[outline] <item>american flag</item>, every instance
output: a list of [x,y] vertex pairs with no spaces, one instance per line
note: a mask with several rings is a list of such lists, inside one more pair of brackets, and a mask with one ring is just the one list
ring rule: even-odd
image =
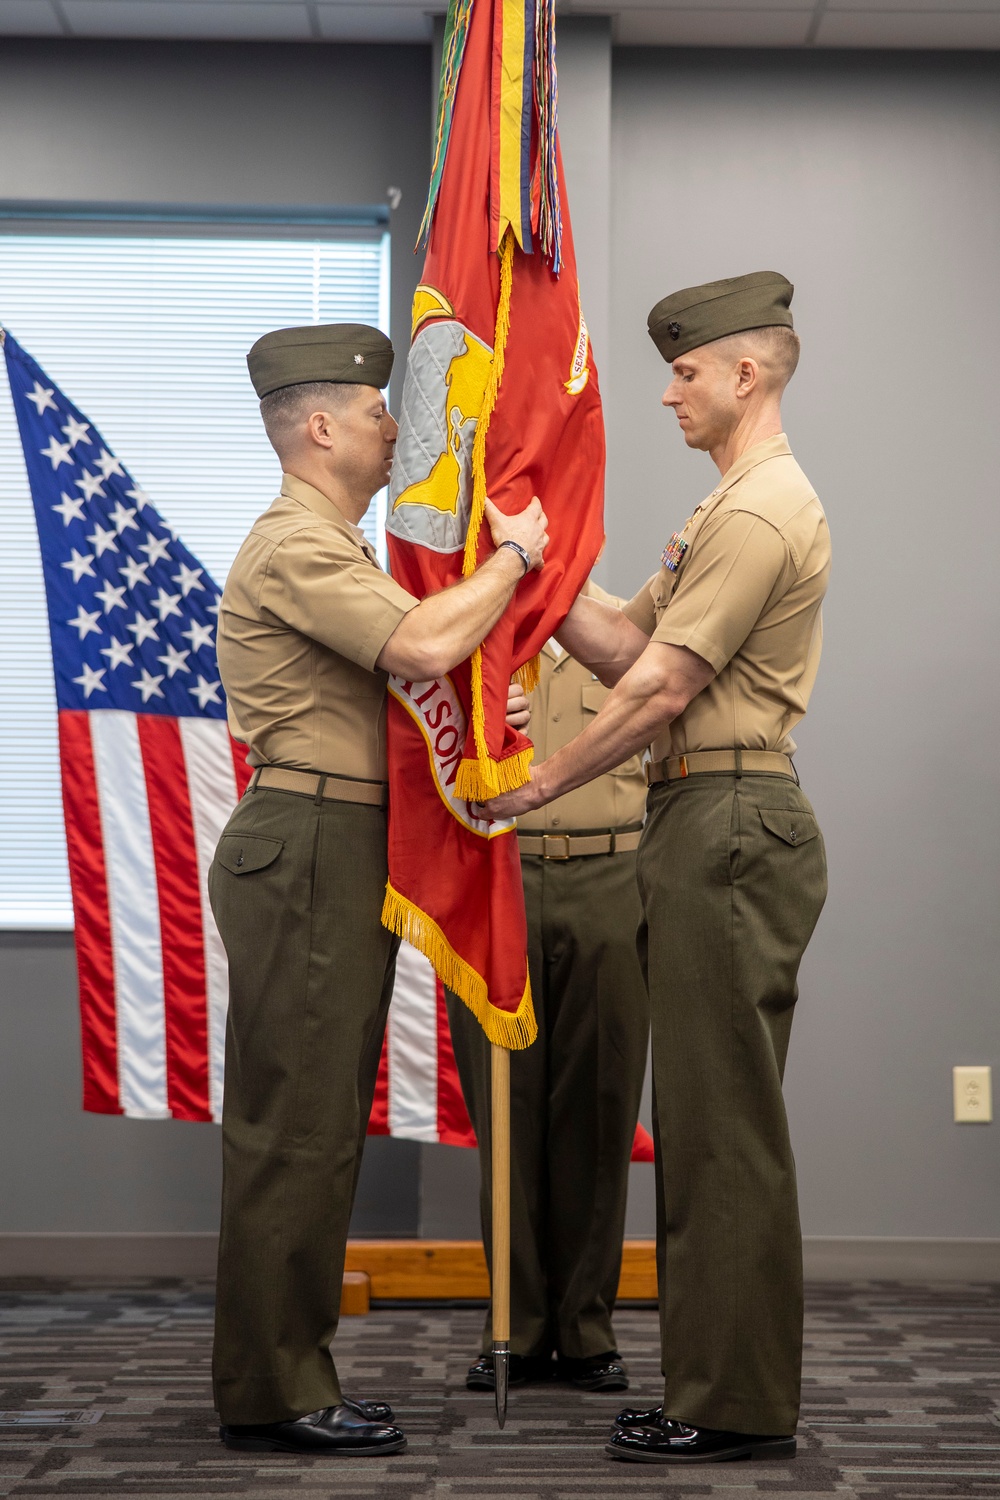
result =
[[[143,1118],[220,1119],[228,983],[226,955],[208,904],[207,875],[219,835],[251,775],[243,750],[229,735],[215,647],[220,588],[163,519],[100,434],[8,332],[0,333],[34,508],[43,564],[59,720],[60,757],[80,989],[85,1110]],[[460,1145],[475,1144],[456,1073],[442,994],[427,961],[404,944],[380,1071],[371,1132]]]
[[[221,1119],[228,982],[227,958],[208,903],[207,876],[219,835],[251,775],[243,748],[230,737],[215,648],[220,588],[161,516],[100,434],[8,332],[0,331],[39,535],[56,687],[63,800],[74,914],[82,1032],[84,1109],[139,1118]],[[476,1144],[457,1076],[442,988],[426,959],[404,942],[401,949],[369,1133],[464,1146]],[[637,1160],[652,1157],[641,1127],[636,1140]]]

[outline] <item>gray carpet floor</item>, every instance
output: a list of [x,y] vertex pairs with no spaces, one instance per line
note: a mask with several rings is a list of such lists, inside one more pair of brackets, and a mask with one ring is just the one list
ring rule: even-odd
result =
[[[797,1460],[781,1463],[741,1462],[674,1470],[616,1463],[605,1457],[602,1446],[622,1397],[584,1394],[562,1384],[513,1391],[505,1432],[496,1430],[491,1397],[465,1392],[463,1372],[477,1349],[481,1311],[468,1307],[382,1307],[363,1318],[344,1319],[337,1341],[338,1364],[352,1394],[390,1398],[410,1439],[407,1453],[379,1460],[328,1461],[229,1453],[217,1440],[209,1387],[212,1293],[208,1284],[167,1281],[112,1284],[0,1282],[0,1496],[134,1496],[196,1500],[211,1496],[355,1500],[588,1500],[611,1496],[807,1497],[828,1495],[865,1500],[1000,1497],[1000,1287],[875,1283],[813,1286],[808,1296],[804,1402]],[[617,1316],[620,1344],[633,1376],[629,1400],[656,1402],[659,1361],[655,1312],[626,1307]]]

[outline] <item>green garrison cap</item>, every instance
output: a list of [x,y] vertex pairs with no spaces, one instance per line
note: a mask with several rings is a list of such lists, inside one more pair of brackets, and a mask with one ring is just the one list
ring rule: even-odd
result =
[[792,283],[778,273],[765,271],[717,281],[679,291],[659,301],[650,312],[647,322],[650,336],[666,362],[670,363],[693,349],[736,333],[767,326],[793,327],[790,305],[794,289]]
[[394,359],[393,347],[387,335],[365,324],[312,325],[277,330],[266,334],[256,341],[247,355],[249,374],[259,398],[283,387],[317,381],[368,385],[382,390],[388,383]]

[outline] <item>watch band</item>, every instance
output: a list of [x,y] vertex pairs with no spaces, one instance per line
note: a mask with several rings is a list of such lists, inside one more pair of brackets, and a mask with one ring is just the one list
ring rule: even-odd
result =
[[529,554],[525,548],[515,541],[511,539],[507,539],[500,543],[500,548],[509,548],[515,551],[521,559],[524,565],[524,571],[525,575],[531,568],[531,559]]

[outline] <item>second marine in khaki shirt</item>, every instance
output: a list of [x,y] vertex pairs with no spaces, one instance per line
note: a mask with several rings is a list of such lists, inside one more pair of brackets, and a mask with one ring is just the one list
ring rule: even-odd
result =
[[[612,1324],[621,1261],[630,1156],[646,1063],[649,1007],[634,944],[640,913],[634,867],[647,794],[642,756],[636,753],[620,766],[517,821],[529,940],[529,967],[539,1035],[532,1047],[512,1055],[511,1292],[512,1379],[538,1381],[557,1375],[589,1390],[625,1390],[628,1382]],[[542,649],[540,682],[532,697],[530,733],[538,760],[544,760],[590,724],[609,694],[591,672],[551,642]],[[458,1068],[481,1148],[481,1214],[487,1255],[492,1247],[491,1214],[489,1046],[464,1004],[449,996],[449,1012]],[[470,1389],[493,1389],[490,1315],[483,1331],[482,1354],[466,1376]],[[614,599],[591,583],[587,593],[611,603]]]

